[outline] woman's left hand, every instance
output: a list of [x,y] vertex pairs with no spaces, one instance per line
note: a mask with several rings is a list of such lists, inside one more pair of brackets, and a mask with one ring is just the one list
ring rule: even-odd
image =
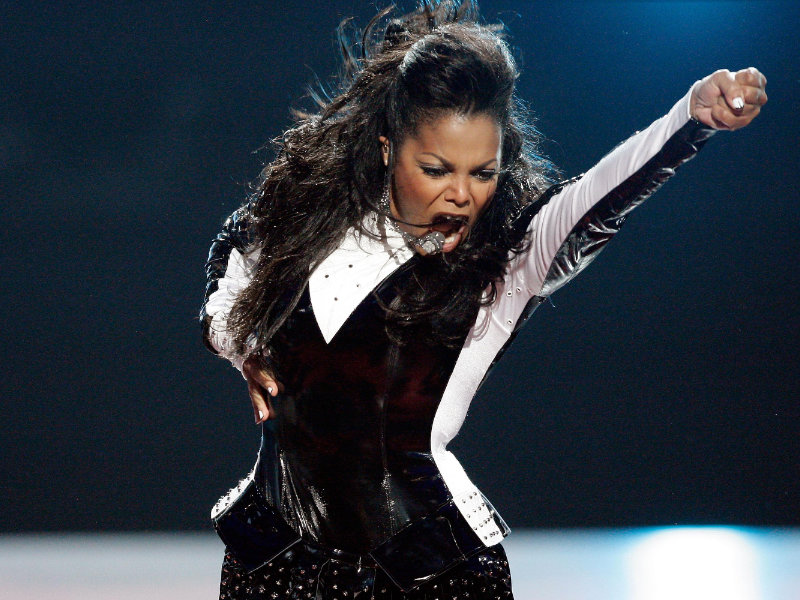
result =
[[736,130],[746,126],[759,114],[761,108],[767,101],[767,96],[765,91],[766,79],[758,69],[752,67],[734,72],[725,69],[719,70],[706,77],[694,88],[691,99],[691,114],[697,120],[714,129]]

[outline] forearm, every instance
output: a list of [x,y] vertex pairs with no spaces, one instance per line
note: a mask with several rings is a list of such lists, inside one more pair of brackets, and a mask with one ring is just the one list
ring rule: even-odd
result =
[[534,295],[547,296],[562,286],[589,264],[619,229],[629,213],[651,195],[674,174],[676,169],[695,155],[714,131],[690,117],[689,108],[691,90],[666,115],[618,146],[585,174],[556,186],[547,194],[530,222],[531,248],[526,259],[526,270],[529,289],[540,290]]

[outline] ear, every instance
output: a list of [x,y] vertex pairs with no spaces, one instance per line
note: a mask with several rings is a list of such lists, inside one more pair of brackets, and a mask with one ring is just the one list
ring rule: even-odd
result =
[[379,136],[379,141],[381,144],[381,153],[383,162],[385,166],[388,166],[389,160],[390,145],[391,143],[387,137],[383,136]]

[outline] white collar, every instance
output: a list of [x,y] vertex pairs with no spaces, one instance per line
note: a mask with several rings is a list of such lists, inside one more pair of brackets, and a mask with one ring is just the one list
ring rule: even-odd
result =
[[371,212],[362,222],[363,229],[370,233],[365,233],[353,226],[348,230],[340,246],[314,268],[309,280],[309,291],[315,318],[325,340],[328,344],[355,309],[378,284],[411,258],[414,254],[397,229],[384,217]]

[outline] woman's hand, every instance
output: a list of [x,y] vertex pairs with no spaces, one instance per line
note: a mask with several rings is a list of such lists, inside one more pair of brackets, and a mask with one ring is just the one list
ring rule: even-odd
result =
[[242,364],[242,371],[247,383],[253,409],[256,424],[260,424],[275,415],[270,404],[270,397],[275,397],[283,387],[277,382],[272,374],[266,370],[259,356],[251,356]]
[[756,68],[751,67],[734,73],[725,69],[719,70],[706,77],[694,88],[691,99],[691,113],[694,118],[708,126],[717,129],[735,130],[746,126],[759,114],[761,106],[767,102],[767,96],[765,91],[766,79]]

